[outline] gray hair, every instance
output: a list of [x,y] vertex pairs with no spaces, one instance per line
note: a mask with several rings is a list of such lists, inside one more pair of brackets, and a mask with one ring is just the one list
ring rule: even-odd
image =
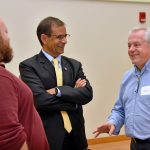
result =
[[145,39],[149,44],[150,42],[150,28],[146,27],[136,27],[132,28],[129,32],[129,36],[130,35],[135,32],[140,31],[145,31]]

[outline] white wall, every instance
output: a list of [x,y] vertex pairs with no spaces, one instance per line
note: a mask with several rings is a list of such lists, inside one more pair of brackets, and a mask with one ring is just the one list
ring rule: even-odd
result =
[[[86,132],[88,138],[93,138],[92,132],[96,127],[98,125],[105,122],[117,97],[118,91],[123,73],[129,68],[131,67],[130,61],[127,55],[127,40],[128,30],[134,26],[145,26],[150,25],[149,10],[149,4],[135,3],[113,2],[108,2],[97,0],[10,0],[0,0],[0,15],[7,25],[11,39],[11,42],[14,49],[14,60],[6,67],[18,76],[19,75],[18,68],[19,62],[39,52],[41,48],[36,36],[36,28],[39,22],[44,18],[48,16],[54,16],[62,19],[66,23],[68,32],[71,36],[65,50],[65,55],[71,57],[75,58],[81,61],[85,72],[93,87],[94,93],[94,97],[92,102],[84,106],[84,112],[86,124]],[[143,25],[138,22],[138,11],[145,11],[147,14],[147,22]],[[101,136],[107,136],[106,134]]]

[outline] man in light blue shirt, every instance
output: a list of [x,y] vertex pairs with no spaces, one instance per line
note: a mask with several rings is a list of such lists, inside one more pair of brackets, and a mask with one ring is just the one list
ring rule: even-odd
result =
[[109,135],[115,134],[115,135],[119,134],[120,130],[123,125],[125,125],[125,132],[127,136],[131,137],[131,141],[130,148],[132,150],[150,150],[150,28],[147,28],[141,27],[139,28],[134,28],[129,32],[128,41],[128,54],[134,67],[127,71],[124,76],[122,81],[119,95],[117,100],[112,110],[111,114],[108,118],[108,122],[105,124],[98,127],[97,128],[95,132],[94,130],[95,137],[102,133],[109,133]]

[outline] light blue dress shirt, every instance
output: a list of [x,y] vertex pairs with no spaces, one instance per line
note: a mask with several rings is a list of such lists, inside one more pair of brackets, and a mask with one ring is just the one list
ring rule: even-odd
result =
[[[48,60],[53,64],[53,59],[54,59],[51,55],[47,53],[43,50],[42,51],[43,53]],[[60,54],[57,58],[59,63],[59,67],[62,68],[61,65],[61,56]],[[58,91],[56,96],[61,97],[61,93],[60,90],[56,87]]]
[[115,130],[115,134],[119,134],[120,130],[123,125],[125,125],[125,132],[127,136],[133,137],[141,139],[145,139],[150,138],[150,59],[146,64],[140,72],[135,66],[127,72],[126,72],[122,81],[118,99],[115,104],[112,110],[111,114],[108,119],[108,122],[114,124],[116,128]]

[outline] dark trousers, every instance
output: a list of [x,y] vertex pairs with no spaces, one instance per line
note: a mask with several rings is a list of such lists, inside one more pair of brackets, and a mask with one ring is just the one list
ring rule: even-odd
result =
[[143,141],[141,140],[138,141],[132,138],[131,141],[130,146],[130,150],[150,150],[150,142],[146,142],[148,141],[145,142],[143,139]]
[[69,135],[66,131],[66,133],[63,145],[63,149],[61,150],[89,150],[86,148],[80,149],[82,148],[77,147],[77,144],[76,144],[72,134],[72,131]]

